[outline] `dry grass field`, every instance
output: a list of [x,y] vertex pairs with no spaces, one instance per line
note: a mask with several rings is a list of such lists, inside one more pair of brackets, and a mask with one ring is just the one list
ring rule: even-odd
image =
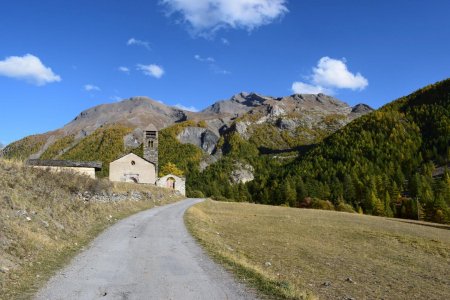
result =
[[254,285],[272,298],[304,299],[450,299],[450,228],[444,225],[440,228],[393,219],[338,212],[278,207],[241,203],[229,203],[208,200],[189,209],[185,217],[189,229],[212,256],[236,273],[238,277]]
[[55,173],[25,167],[19,163],[0,159],[0,299],[30,299],[34,293],[52,274],[66,263],[104,229],[120,219],[136,212],[156,206],[180,200],[181,197],[167,190],[155,187],[121,183],[113,184],[106,180],[94,180],[87,177],[68,173]]

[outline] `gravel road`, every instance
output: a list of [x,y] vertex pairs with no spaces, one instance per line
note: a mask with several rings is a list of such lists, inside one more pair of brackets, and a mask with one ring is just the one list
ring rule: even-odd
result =
[[255,294],[233,279],[227,272],[208,258],[192,237],[188,233],[185,227],[183,217],[185,210],[192,205],[201,201],[201,199],[187,199],[180,202],[155,208],[136,214],[121,221],[111,227],[94,240],[87,250],[81,253],[66,267],[55,275],[37,295],[35,299],[182,299],[256,299]]

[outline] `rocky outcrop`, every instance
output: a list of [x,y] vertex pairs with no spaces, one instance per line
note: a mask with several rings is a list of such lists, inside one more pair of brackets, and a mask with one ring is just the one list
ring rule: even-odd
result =
[[234,165],[234,168],[230,175],[230,180],[232,184],[246,183],[251,181],[254,180],[254,167],[248,164],[244,164],[240,162],[236,162]]
[[141,145],[143,136],[143,130],[140,128],[136,128],[133,132],[125,136],[124,137],[124,144],[126,148],[136,148]]
[[231,114],[237,116],[244,114],[253,108],[262,105],[266,101],[273,98],[259,95],[255,93],[247,93],[243,92],[233,96],[228,100],[223,100],[219,101],[208,107],[202,111],[203,113],[226,114]]
[[209,154],[215,153],[217,143],[219,138],[215,133],[208,129],[200,127],[187,127],[177,136],[178,140],[182,143],[187,144],[192,144],[202,149]]
[[373,111],[373,107],[372,109],[369,105],[363,104],[356,104],[352,109],[351,113],[361,115],[369,113]]
[[296,129],[298,126],[299,125],[297,121],[293,119],[288,119],[280,118],[279,120],[278,118],[277,124],[278,128],[282,129],[283,130],[287,130],[291,131]]

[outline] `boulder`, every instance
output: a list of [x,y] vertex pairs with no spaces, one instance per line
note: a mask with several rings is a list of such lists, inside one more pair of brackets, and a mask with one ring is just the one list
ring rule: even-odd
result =
[[253,175],[254,170],[253,166],[249,165],[250,164],[245,164],[238,162],[234,164],[234,168],[230,175],[230,180],[232,184],[246,183],[254,180],[254,173]]

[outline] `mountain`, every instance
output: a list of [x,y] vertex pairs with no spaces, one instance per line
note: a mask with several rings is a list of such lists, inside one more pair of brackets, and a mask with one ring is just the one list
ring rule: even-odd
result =
[[[263,96],[253,93],[240,93],[227,100],[218,101],[200,112],[192,112],[165,105],[161,102],[145,97],[134,97],[116,103],[104,104],[88,109],[82,112],[62,128],[42,134],[30,136],[9,145],[2,151],[4,157],[22,159],[43,157],[48,159],[55,158],[73,157],[70,152],[86,139],[93,139],[91,135],[99,137],[112,130],[116,133],[124,134],[124,143],[125,149],[114,151],[114,155],[120,152],[139,147],[141,142],[143,128],[152,122],[159,130],[188,121],[198,124],[200,121],[202,126],[183,126],[185,132],[177,132],[177,139],[183,143],[189,143],[195,145],[211,154],[216,151],[216,145],[223,133],[235,129],[249,128],[249,132],[242,133],[248,140],[262,125],[266,124],[273,130],[272,134],[279,135],[292,131],[302,124],[313,131],[320,128],[321,134],[316,135],[322,137],[341,127],[353,119],[371,110],[367,105],[365,110],[353,108],[334,98],[323,95],[295,95],[278,98]],[[277,144],[277,148],[291,148],[292,143],[283,142]],[[331,128],[329,124],[336,117],[337,122]],[[309,142],[318,138],[314,136]],[[240,123],[235,125],[238,118]],[[325,129],[325,122],[329,128]],[[115,126],[117,130],[110,129]]]
[[[221,197],[267,204],[335,209],[342,207],[350,211],[354,210],[370,214],[383,216],[421,219],[438,222],[450,222],[450,175],[448,170],[450,159],[450,78],[419,90],[407,96],[394,101],[375,111],[358,118],[311,146],[299,148],[297,157],[282,163],[276,160],[258,155],[255,145],[234,134],[227,135],[223,145],[227,148],[226,157],[219,162],[209,167],[191,182],[191,189],[200,191],[207,196]],[[255,179],[247,184],[237,186],[230,183],[236,159],[246,162],[254,168]],[[352,109],[354,111],[366,111],[365,107],[361,105]]]
[[76,118],[61,129],[66,134],[77,134],[86,136],[90,134],[100,127],[109,124],[119,124],[133,128],[145,128],[149,123],[153,123],[158,128],[164,128],[178,122],[186,121],[193,113],[172,107],[146,97],[134,97],[116,103],[104,104],[86,110],[80,113]]
[[392,102],[375,111],[363,103],[353,107],[335,98],[324,95],[292,95],[284,97],[265,96],[254,93],[239,93],[226,100],[218,101],[200,112],[190,112],[171,107],[145,97],[131,98],[118,103],[101,105],[83,112],[63,128],[43,134],[30,136],[7,146],[2,152],[4,157],[24,159],[32,157],[103,161],[105,167],[99,176],[106,176],[108,163],[125,153],[132,152],[142,156],[141,140],[143,127],[152,121],[160,130],[160,160],[161,172],[174,167],[187,176],[187,195],[198,197],[207,196],[268,204],[335,209],[364,212],[369,214],[421,219],[442,222],[450,222],[450,179],[447,169],[450,158],[450,78]]

